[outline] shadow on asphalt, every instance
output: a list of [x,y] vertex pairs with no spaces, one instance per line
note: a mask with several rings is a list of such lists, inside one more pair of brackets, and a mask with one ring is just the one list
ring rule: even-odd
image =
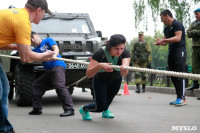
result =
[[[49,105],[51,106],[60,105],[61,103],[58,98],[57,94],[55,93],[56,94],[48,95],[45,94],[42,99],[42,105],[45,106],[49,106]],[[74,105],[77,104],[81,104],[79,103],[85,104],[87,104],[95,101],[93,99],[92,96],[90,97],[89,98],[87,93],[87,96],[85,95],[82,96],[74,94],[73,93],[72,98]],[[10,104],[18,106],[17,105],[15,99],[14,97],[14,99],[9,101],[10,103]]]

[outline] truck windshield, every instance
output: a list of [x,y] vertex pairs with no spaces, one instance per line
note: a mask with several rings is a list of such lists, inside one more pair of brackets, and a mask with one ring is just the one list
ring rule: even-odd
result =
[[53,19],[41,20],[39,24],[37,25],[33,23],[31,24],[32,26],[32,30],[36,32],[37,33],[79,33],[77,34],[84,33],[82,34],[87,33],[91,33],[91,32],[88,25],[86,20],[84,19],[71,19],[67,20],[63,19],[59,19],[51,18]]

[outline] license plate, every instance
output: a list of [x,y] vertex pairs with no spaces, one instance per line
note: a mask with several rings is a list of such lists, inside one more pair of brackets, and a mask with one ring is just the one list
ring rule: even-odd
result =
[[67,70],[68,69],[87,69],[87,65],[82,64],[70,63],[66,63]]

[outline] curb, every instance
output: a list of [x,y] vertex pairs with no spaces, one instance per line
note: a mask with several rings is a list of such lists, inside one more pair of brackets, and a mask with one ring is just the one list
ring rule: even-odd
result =
[[[159,93],[170,94],[174,94],[174,95],[176,94],[175,89],[176,88],[170,87],[160,87],[150,86],[146,86],[145,89],[146,92],[152,92]],[[189,96],[196,97],[200,96],[200,89],[195,89],[192,91],[188,91],[186,87],[186,89],[185,96]],[[136,90],[136,85],[128,85],[128,89],[132,90]],[[124,85],[121,85],[121,89],[124,89]]]

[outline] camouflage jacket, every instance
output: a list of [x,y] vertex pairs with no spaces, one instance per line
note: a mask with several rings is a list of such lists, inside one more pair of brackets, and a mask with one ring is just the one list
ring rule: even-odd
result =
[[192,22],[187,31],[187,34],[188,38],[192,38],[192,47],[200,46],[200,21],[196,20]]
[[145,41],[143,42],[135,42],[133,45],[131,52],[131,62],[134,63],[151,63],[152,59],[151,52],[151,48],[150,44],[149,44]]

